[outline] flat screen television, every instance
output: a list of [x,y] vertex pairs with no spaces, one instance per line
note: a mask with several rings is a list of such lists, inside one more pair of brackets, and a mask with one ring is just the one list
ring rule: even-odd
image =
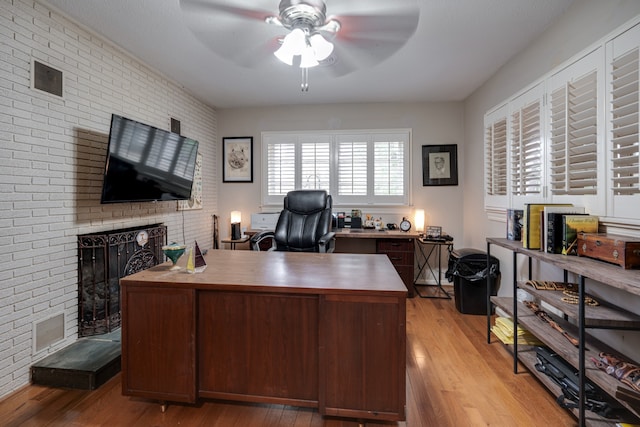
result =
[[112,114],[104,176],[101,203],[139,202],[175,200],[188,200],[191,195],[198,145],[198,141],[114,114]]

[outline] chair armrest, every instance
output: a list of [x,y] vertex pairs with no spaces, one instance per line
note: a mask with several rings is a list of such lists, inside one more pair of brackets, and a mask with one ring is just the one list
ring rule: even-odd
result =
[[322,236],[318,241],[319,247],[319,252],[326,253],[332,253],[335,248],[335,232],[328,232]]
[[268,239],[272,239],[272,245],[269,250],[275,250],[275,235],[274,231],[266,230],[257,233],[252,236],[250,240],[250,246],[253,250],[260,251],[260,243],[264,240]]

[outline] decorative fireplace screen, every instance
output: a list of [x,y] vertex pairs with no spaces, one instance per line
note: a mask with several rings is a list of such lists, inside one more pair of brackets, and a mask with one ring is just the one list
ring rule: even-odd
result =
[[164,260],[162,246],[166,244],[166,226],[159,224],[154,225],[110,231],[102,233],[87,234],[78,236],[79,279],[78,306],[79,337],[91,336],[110,332],[120,327],[121,318],[120,307],[120,292],[119,279],[126,276],[156,265]]

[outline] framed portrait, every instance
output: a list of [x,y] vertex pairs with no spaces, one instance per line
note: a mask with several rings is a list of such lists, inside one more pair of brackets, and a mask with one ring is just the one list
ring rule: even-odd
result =
[[423,178],[423,186],[435,186],[458,185],[457,148],[457,144],[449,144],[447,145],[422,145],[422,152]]
[[222,154],[223,164],[223,182],[253,182],[253,137],[223,137],[223,150]]

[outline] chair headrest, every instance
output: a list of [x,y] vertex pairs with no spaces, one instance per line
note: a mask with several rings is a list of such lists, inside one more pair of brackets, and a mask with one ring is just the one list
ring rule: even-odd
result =
[[295,190],[288,193],[284,201],[284,208],[293,212],[306,214],[321,211],[327,208],[331,208],[331,198],[325,190]]

